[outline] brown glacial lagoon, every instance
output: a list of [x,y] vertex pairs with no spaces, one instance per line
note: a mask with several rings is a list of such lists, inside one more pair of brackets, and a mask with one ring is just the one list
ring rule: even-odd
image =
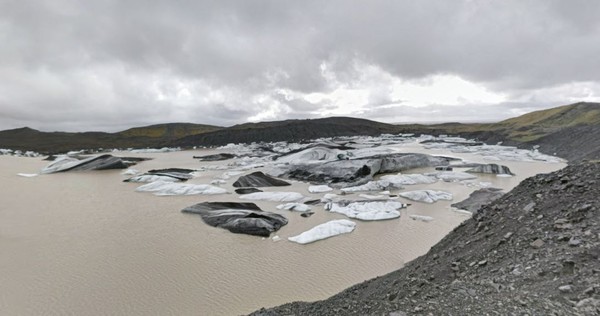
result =
[[[452,192],[454,201],[441,201],[431,204],[412,202],[399,219],[369,222],[357,221],[357,228],[351,233],[305,245],[288,242],[287,237],[296,235],[328,220],[346,218],[342,214],[325,212],[322,205],[313,207],[315,214],[307,219],[298,213],[275,209],[276,202],[256,202],[262,209],[286,215],[290,222],[275,234],[283,240],[276,242],[271,239],[233,233],[206,225],[199,216],[179,212],[185,207],[204,201],[241,201],[231,185],[237,176],[221,186],[232,193],[212,196],[158,196],[133,191],[141,184],[123,182],[122,170],[48,174],[30,178],[17,176],[17,173],[36,173],[48,163],[37,158],[0,157],[0,315],[235,315],[296,300],[310,301],[324,299],[354,284],[398,269],[406,262],[422,254],[469,216],[452,210],[450,204],[464,200],[475,188],[459,183],[438,182],[434,184],[407,186],[407,189],[431,188]],[[491,182],[492,186],[510,190],[526,177],[563,168],[565,163],[492,161],[509,166],[516,176],[508,178],[480,174],[478,181]],[[210,164],[226,164],[226,162],[200,163],[191,156],[213,153],[210,149],[151,154],[123,154],[155,158],[133,167],[141,171],[171,167],[196,168]],[[309,194],[306,183],[294,182],[291,187],[268,188],[264,191],[293,191],[317,198],[323,194]],[[224,171],[204,171],[189,183],[208,183]],[[444,150],[425,150],[416,144],[406,147],[406,151],[444,154]],[[470,154],[451,154],[472,161],[490,163],[481,156]],[[408,214],[426,215],[435,218],[430,222],[415,221]],[[434,170],[430,168],[406,172],[419,173]]]

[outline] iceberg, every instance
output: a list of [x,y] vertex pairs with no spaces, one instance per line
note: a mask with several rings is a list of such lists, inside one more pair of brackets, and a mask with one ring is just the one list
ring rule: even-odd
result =
[[287,204],[282,204],[277,206],[276,208],[281,210],[283,209],[291,211],[302,212],[307,212],[311,211],[311,207],[307,205],[302,203],[285,203]]
[[323,193],[333,191],[333,188],[332,188],[327,185],[311,185],[310,187],[309,185],[308,191],[311,193]]
[[431,184],[437,182],[437,178],[421,174],[399,174],[397,175],[385,175],[380,178],[383,180],[385,180],[395,187],[400,187],[403,185],[427,184]]
[[343,214],[350,218],[354,218],[365,221],[386,220],[400,217],[400,213],[399,209],[407,207],[407,204],[395,201],[357,201],[353,202],[347,201],[342,202],[330,202],[325,205],[325,210],[331,212]]
[[255,203],[212,202],[203,202],[184,208],[181,212],[199,214],[204,222],[209,225],[226,229],[234,233],[240,233],[258,236],[268,237],[271,233],[276,231],[289,222],[284,216],[274,213],[262,211]]
[[207,195],[222,194],[227,193],[227,190],[217,187],[205,184],[189,184],[177,183],[161,181],[156,181],[141,186],[136,189],[136,191],[141,192],[151,192],[155,195],[161,196],[178,195],[195,195],[200,194]]
[[433,203],[439,200],[452,200],[453,197],[452,194],[444,191],[426,190],[417,190],[404,192],[399,193],[399,195],[410,200],[428,203]]
[[477,177],[475,175],[463,172],[443,171],[442,172],[438,172],[426,174],[426,175],[430,176],[434,176],[437,178],[446,182],[450,182],[468,180],[476,179]]
[[370,181],[365,184],[362,185],[343,188],[340,190],[343,192],[354,192],[375,191],[381,191],[386,190],[391,186],[390,182],[389,182],[385,180],[380,180],[378,181]]
[[61,156],[42,169],[41,173],[47,174],[52,173],[70,171],[106,170],[107,169],[126,169],[128,166],[122,159],[108,154],[95,156],[80,160],[72,157],[65,156]]
[[296,202],[303,199],[305,197],[301,194],[296,192],[258,192],[254,193],[246,194],[238,196],[242,199],[253,200],[267,201],[282,202]]
[[283,186],[287,186],[292,185],[285,181],[278,179],[272,177],[264,174],[263,172],[258,171],[247,175],[242,176],[235,182],[233,184],[234,187],[260,187]]
[[310,243],[342,234],[349,233],[355,229],[356,223],[349,220],[341,219],[339,220],[333,220],[316,226],[311,229],[300,234],[296,236],[290,237],[287,240],[301,244],[306,244]]

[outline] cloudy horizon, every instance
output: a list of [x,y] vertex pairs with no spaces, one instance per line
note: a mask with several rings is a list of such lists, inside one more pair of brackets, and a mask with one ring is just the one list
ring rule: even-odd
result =
[[600,102],[600,18],[600,2],[594,1],[277,1],[77,1],[73,0],[39,1],[0,1],[0,130],[26,126],[47,131],[116,131],[138,126],[172,122],[188,122],[225,126],[256,121],[351,116],[391,123],[459,121],[463,122],[496,121],[533,111],[581,101]]

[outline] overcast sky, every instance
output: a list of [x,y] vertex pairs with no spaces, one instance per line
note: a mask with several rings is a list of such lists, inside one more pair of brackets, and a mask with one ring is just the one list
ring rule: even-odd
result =
[[349,1],[279,1],[222,1],[118,1],[54,0],[50,1],[0,0],[0,130],[25,126],[48,131],[121,130],[129,127],[166,122],[192,122],[225,126],[252,121],[339,116],[353,116],[389,122],[493,121],[544,108],[581,101],[600,101],[600,1],[490,1]]

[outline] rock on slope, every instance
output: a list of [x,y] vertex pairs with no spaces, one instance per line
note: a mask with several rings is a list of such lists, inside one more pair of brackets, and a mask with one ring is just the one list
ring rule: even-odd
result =
[[569,166],[557,172],[539,175],[525,180],[513,190],[480,210],[449,234],[426,254],[408,263],[404,268],[354,286],[326,300],[312,303],[296,302],[270,309],[257,311],[253,315],[503,315],[598,315],[600,311],[600,206],[600,162],[588,162]]

